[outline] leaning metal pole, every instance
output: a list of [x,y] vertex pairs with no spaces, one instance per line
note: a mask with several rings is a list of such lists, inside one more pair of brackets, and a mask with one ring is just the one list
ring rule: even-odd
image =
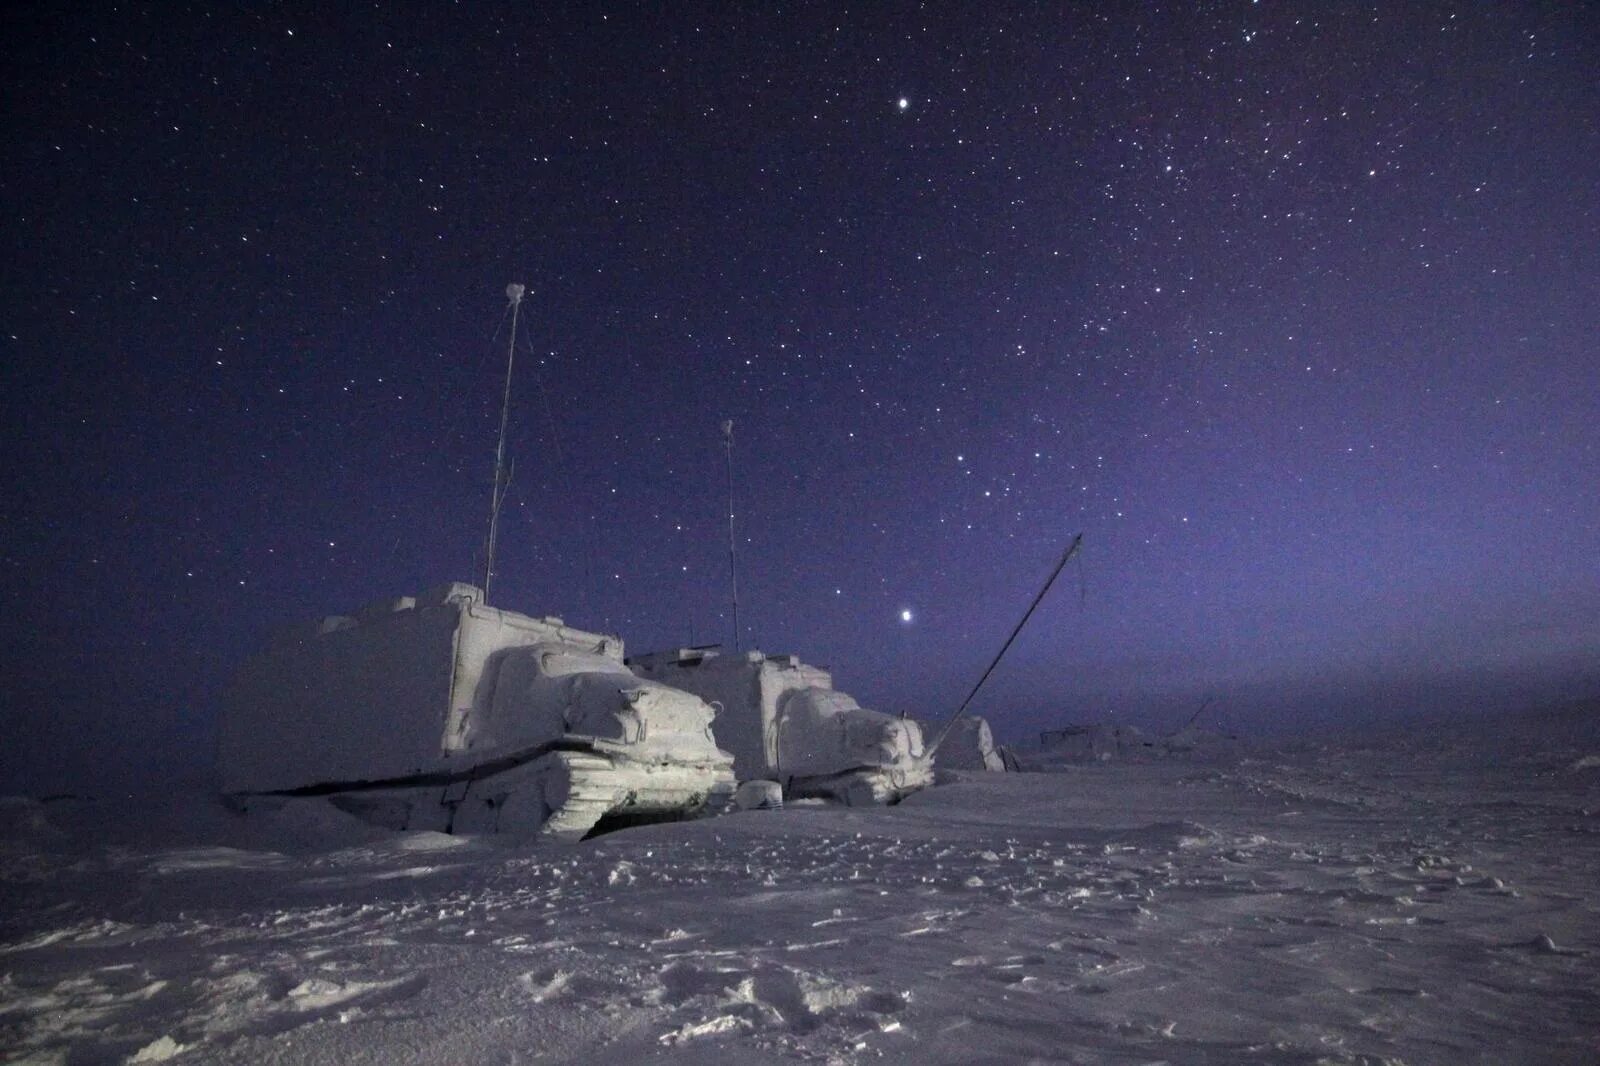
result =
[[734,648],[736,653],[741,650],[741,633],[739,621],[739,608],[736,557],[733,458],[733,420],[724,420],[721,426],[725,444],[728,494],[728,509],[730,580],[732,597],[732,615],[734,635]]
[[927,757],[931,759],[957,721],[962,717],[973,699],[992,673],[1068,562],[1081,546],[1083,534],[1079,533],[1074,537],[1049,577],[982,676],[955,713],[941,730],[933,742],[927,749]]
[[499,435],[498,439],[483,587],[485,604],[489,599],[494,572],[498,522],[503,502],[506,484],[504,472],[509,404],[519,308],[526,286],[512,282],[506,286],[506,294],[510,302],[511,324]]

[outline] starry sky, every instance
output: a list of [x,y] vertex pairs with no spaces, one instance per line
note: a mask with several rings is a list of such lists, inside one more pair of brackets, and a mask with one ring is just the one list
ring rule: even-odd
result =
[[961,5],[109,5],[11,4],[4,17],[4,280],[0,301],[0,413],[7,503],[0,514],[1,787],[46,790],[82,777],[104,784],[203,765],[225,679],[274,626],[481,574],[507,343],[505,283],[526,283],[511,411],[495,602],[624,636],[631,651],[731,640],[723,419],[733,419],[742,643],[824,664],[867,705],[939,717],[964,697],[1076,532],[1085,543],[974,705],[1004,739],[1065,722],[1110,719],[1170,730],[1210,695],[1223,725],[1267,731],[1463,707],[1487,711],[1600,693],[1600,315],[1600,15],[1584,4],[1289,3]]

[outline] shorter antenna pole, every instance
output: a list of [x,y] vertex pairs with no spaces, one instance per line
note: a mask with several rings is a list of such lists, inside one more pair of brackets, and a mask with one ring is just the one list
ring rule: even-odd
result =
[[728,506],[730,581],[732,597],[732,615],[734,634],[734,648],[737,653],[741,650],[741,632],[739,620],[739,604],[737,578],[735,524],[733,458],[733,420],[722,421],[721,428],[725,444],[728,493]]
[[1209,706],[1215,701],[1216,696],[1208,694],[1203,700],[1199,707],[1186,722],[1183,729],[1187,729],[1195,724],[1195,723]]
[[518,313],[525,286],[516,282],[506,286],[506,294],[510,303],[511,325],[502,408],[497,449],[484,579],[484,601],[488,603],[494,570],[498,522],[503,502],[506,483],[504,470],[509,406],[517,327]]
[[1068,562],[1081,546],[1083,534],[1079,533],[1074,538],[1055,567],[1053,571],[982,676],[955,713],[940,731],[933,743],[927,749],[927,756],[931,759],[956,722],[962,717],[973,699],[992,673]]

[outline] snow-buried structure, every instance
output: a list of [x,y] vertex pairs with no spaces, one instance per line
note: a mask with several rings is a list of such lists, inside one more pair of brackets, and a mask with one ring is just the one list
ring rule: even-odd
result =
[[227,698],[221,729],[218,765],[223,792],[241,800],[262,796],[327,795],[338,805],[382,826],[460,832],[537,832],[560,839],[581,839],[605,817],[647,819],[700,814],[724,807],[735,787],[731,756],[718,749],[711,732],[713,711],[702,699],[629,672],[620,638],[574,629],[557,618],[536,618],[487,606],[478,587],[457,583],[285,631],[245,664]]

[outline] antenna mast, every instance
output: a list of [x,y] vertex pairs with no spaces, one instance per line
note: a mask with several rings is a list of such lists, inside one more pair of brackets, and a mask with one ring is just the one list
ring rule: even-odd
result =
[[487,603],[494,574],[498,522],[509,478],[505,475],[505,453],[512,374],[520,302],[526,290],[524,284],[512,283],[505,287],[511,313],[511,324],[507,363],[493,485],[486,561],[483,585],[485,602]]
[[733,420],[722,421],[721,428],[725,443],[728,492],[728,508],[730,579],[732,594],[732,611],[734,634],[734,647],[736,652],[741,651],[741,632],[739,622],[739,608],[736,559],[733,463]]
[[1187,721],[1183,727],[1177,732],[1180,732],[1192,726],[1216,699],[1214,695],[1208,694],[1204,698],[1199,707]]
[[965,713],[969,705],[992,673],[1068,562],[1077,552],[1081,546],[1083,534],[1079,532],[1072,540],[1051,574],[984,673],[955,713],[939,732],[932,744],[926,748],[928,758],[932,757],[956,723]]

